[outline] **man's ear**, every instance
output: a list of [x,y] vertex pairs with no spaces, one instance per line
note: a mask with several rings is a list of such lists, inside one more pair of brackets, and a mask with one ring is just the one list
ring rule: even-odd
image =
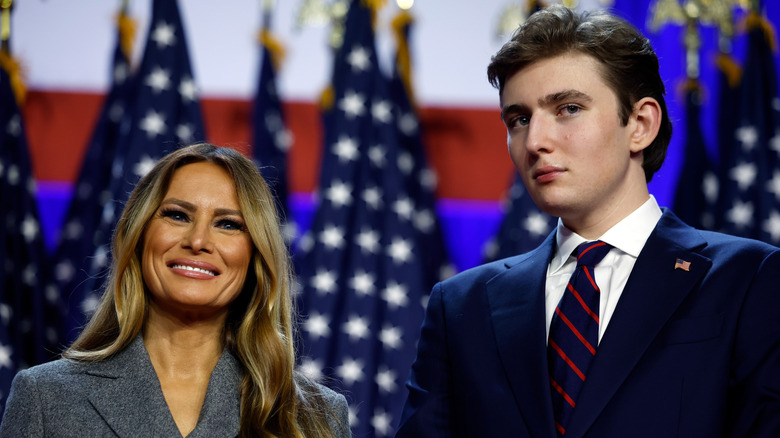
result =
[[629,118],[629,124],[633,129],[631,133],[631,152],[640,152],[650,145],[655,139],[659,131],[662,117],[662,111],[660,105],[654,98],[649,97],[645,97],[635,103],[633,112]]

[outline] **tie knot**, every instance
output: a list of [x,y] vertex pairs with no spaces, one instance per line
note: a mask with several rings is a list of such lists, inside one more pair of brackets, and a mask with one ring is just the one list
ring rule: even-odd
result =
[[586,242],[579,245],[576,250],[577,266],[586,266],[595,267],[605,256],[612,248],[612,246],[601,241],[593,241],[591,242]]

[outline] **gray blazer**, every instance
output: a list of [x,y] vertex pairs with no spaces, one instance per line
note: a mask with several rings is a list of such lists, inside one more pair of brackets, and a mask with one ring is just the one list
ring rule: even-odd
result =
[[[123,351],[104,361],[92,363],[61,359],[19,372],[14,378],[0,429],[0,437],[174,437],[181,436],[165,401],[160,384],[140,335]],[[197,426],[187,437],[236,437],[239,429],[239,386],[241,371],[237,360],[231,353],[224,351],[211,375]],[[344,396],[319,385],[333,414],[327,418],[338,437],[349,437],[347,404]]]

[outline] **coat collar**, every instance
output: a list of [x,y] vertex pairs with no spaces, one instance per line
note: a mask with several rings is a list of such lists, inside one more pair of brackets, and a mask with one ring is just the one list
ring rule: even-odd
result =
[[[567,430],[567,437],[582,437],[595,421],[660,331],[688,294],[711,267],[712,261],[698,252],[706,243],[699,233],[681,221],[671,211],[665,211],[646,243],[636,262],[611,321],[600,344],[578,404]],[[507,260],[507,270],[487,282],[486,291],[499,354],[516,401],[531,435],[537,437],[555,437],[546,353],[546,332],[544,295],[547,267],[554,248],[554,232],[533,252]],[[674,268],[677,259],[690,263],[689,271]]]
[[[89,401],[115,433],[121,437],[152,436],[178,436],[179,432],[164,398],[160,384],[140,334],[125,349],[108,359],[88,365],[86,374],[96,377],[95,389],[88,397]],[[240,367],[236,359],[226,350],[220,358],[212,373],[197,427],[188,437],[235,437],[238,432]]]
[[[641,252],[631,273],[613,316],[601,341],[586,381],[567,429],[567,437],[579,437],[584,435],[599,415],[685,298],[711,267],[712,261],[698,252],[706,243],[699,233],[681,221],[667,209]],[[677,259],[690,263],[688,270],[676,268]]]
[[[525,255],[509,259],[506,264],[508,269],[486,283],[486,293],[499,354],[514,397],[531,435],[537,437],[554,437],[555,433],[546,357],[546,335],[544,291],[547,267],[552,254],[555,238],[554,231],[538,248]],[[539,376],[539,378],[529,378],[529,376]]]

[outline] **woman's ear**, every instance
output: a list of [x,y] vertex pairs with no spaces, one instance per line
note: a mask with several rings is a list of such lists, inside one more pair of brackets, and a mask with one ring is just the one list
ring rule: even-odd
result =
[[660,106],[656,99],[649,97],[645,97],[635,103],[633,112],[629,118],[629,125],[633,127],[631,134],[631,152],[640,152],[650,145],[655,139],[659,131],[662,117],[662,111]]

